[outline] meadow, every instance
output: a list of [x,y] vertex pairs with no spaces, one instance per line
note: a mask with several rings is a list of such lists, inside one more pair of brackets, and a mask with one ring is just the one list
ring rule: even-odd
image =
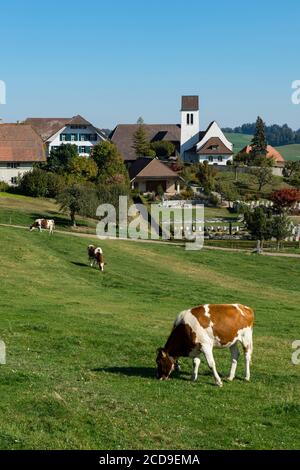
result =
[[[291,363],[292,341],[299,339],[300,321],[299,310],[300,296],[299,287],[300,261],[296,259],[259,257],[254,255],[211,251],[188,252],[177,246],[119,241],[101,241],[107,263],[103,274],[87,266],[86,247],[92,240],[57,233],[53,236],[11,227],[0,227],[1,282],[0,287],[0,337],[7,345],[7,365],[0,365],[0,449],[289,449],[299,448],[299,420],[300,402],[299,385],[300,367]],[[222,389],[217,388],[205,361],[201,364],[198,383],[190,382],[191,362],[187,359],[182,360],[182,372],[163,383],[155,379],[155,350],[165,343],[175,317],[183,309],[203,303],[237,303],[243,303],[254,308],[256,315],[252,382],[243,382],[244,364],[241,356],[236,380],[232,383],[225,382]],[[229,351],[216,351],[215,355],[219,374],[225,378],[230,366]]]

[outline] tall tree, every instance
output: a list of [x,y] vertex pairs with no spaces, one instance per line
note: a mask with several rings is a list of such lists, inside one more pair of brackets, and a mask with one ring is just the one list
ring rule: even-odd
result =
[[291,235],[292,231],[292,229],[291,222],[285,213],[281,213],[281,214],[274,216],[271,223],[271,231],[272,237],[276,238],[277,244],[277,249],[278,251],[283,240],[284,240]]
[[139,118],[138,123],[137,121],[138,126],[134,134],[133,135],[133,142],[132,146],[135,151],[137,157],[146,156],[155,156],[155,152],[152,152],[154,151],[150,149],[150,144],[149,137],[145,128],[142,118]]
[[99,203],[99,201],[96,190],[92,185],[87,186],[85,185],[76,184],[65,187],[57,196],[57,201],[60,206],[60,210],[64,211],[68,211],[70,216],[71,222],[73,227],[76,227],[76,216],[77,214],[82,216],[95,217],[96,213],[96,209]]
[[244,217],[245,223],[248,230],[251,234],[257,241],[257,252],[261,252],[263,249],[263,245],[264,241],[270,239],[272,235],[271,230],[272,219],[266,211],[262,207],[258,207],[253,210],[254,211],[248,210],[245,212]]
[[258,116],[256,123],[256,126],[255,133],[252,140],[251,144],[252,148],[251,152],[253,157],[264,156],[266,156],[267,152],[267,143],[265,135],[265,125],[262,119]]

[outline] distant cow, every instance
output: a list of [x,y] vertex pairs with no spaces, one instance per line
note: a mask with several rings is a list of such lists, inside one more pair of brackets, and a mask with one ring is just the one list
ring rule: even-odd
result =
[[174,324],[173,329],[164,347],[157,350],[157,377],[161,380],[168,379],[171,373],[178,365],[178,359],[180,356],[193,358],[193,369],[192,380],[196,382],[198,375],[198,371],[200,363],[200,353],[203,353],[209,366],[213,373],[216,385],[222,386],[222,381],[217,372],[213,354],[213,347],[224,348],[230,348],[232,360],[231,368],[228,380],[232,381],[235,377],[237,363],[239,355],[238,342],[242,344],[245,356],[245,380],[250,381],[250,365],[253,348],[252,334],[253,334],[254,313],[251,308],[238,304],[210,304],[208,305],[203,305],[181,312],[178,316]]
[[104,263],[103,250],[99,247],[96,248],[94,245],[89,245],[88,248],[88,256],[89,262],[91,267],[95,267],[93,266],[98,265],[100,270],[103,272],[104,270]]
[[37,230],[42,231],[42,229],[49,230],[49,234],[53,234],[53,232],[55,228],[55,224],[54,220],[44,219],[36,219],[32,225],[30,226],[30,230],[39,229]]

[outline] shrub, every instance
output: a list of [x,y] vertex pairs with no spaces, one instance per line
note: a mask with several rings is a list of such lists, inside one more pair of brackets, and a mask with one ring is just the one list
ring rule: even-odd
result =
[[8,192],[10,190],[10,186],[5,182],[4,181],[0,181],[0,192]]
[[19,189],[21,193],[28,196],[37,197],[46,197],[47,193],[47,173],[41,169],[35,168],[33,170],[24,174],[21,178],[19,184]]

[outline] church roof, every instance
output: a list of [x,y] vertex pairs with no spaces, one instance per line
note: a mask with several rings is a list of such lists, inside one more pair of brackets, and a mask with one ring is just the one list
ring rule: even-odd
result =
[[198,154],[213,155],[225,154],[232,155],[233,153],[231,150],[226,147],[219,137],[212,137],[208,139],[208,140],[197,152]]
[[181,111],[198,111],[199,109],[199,96],[182,96],[182,102]]
[[[125,162],[127,160],[131,161],[138,159],[133,148],[133,136],[140,124],[119,124],[113,131],[110,136],[111,141],[116,145]],[[144,127],[150,142],[165,140],[173,142],[180,143],[180,124],[143,124]]]

